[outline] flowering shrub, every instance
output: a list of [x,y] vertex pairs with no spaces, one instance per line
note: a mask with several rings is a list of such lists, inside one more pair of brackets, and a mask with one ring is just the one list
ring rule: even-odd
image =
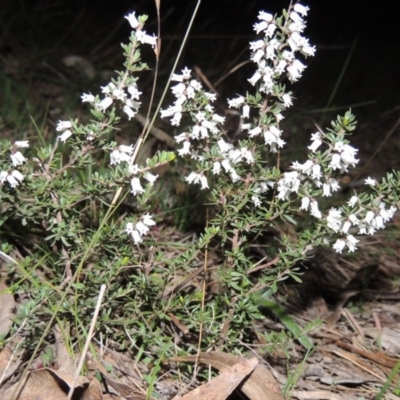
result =
[[[258,38],[249,44],[255,73],[248,79],[251,92],[228,99],[229,107],[238,110],[241,116],[241,140],[235,141],[226,134],[223,128],[225,117],[216,112],[213,105],[216,95],[205,90],[187,68],[171,75],[174,103],[161,110],[161,118],[169,118],[172,126],[178,127],[177,152],[159,152],[142,166],[136,160],[145,136],[144,131],[135,144],[121,145],[108,139],[122,118],[132,120],[141,107],[138,75],[148,67],[141,59],[140,46],[151,46],[158,53],[158,38],[143,31],[147,16],[136,17],[134,12],[126,17],[132,29],[129,45],[122,45],[126,59],[123,71],[102,88],[101,94],[84,93],[81,100],[90,106],[92,120],[84,125],[75,120],[58,121],[56,142],[29,149],[29,140],[2,141],[0,147],[0,193],[2,206],[1,223],[7,234],[1,248],[3,259],[15,261],[10,273],[23,278],[16,291],[29,292],[39,284],[41,289],[32,293],[31,302],[21,308],[16,319],[16,325],[28,316],[50,326],[56,315],[85,321],[87,309],[93,307],[100,284],[108,283],[104,310],[99,319],[99,330],[123,342],[127,331],[134,344],[144,351],[151,345],[172,347],[169,335],[162,335],[162,327],[171,322],[170,313],[174,314],[196,332],[206,323],[207,334],[202,337],[204,347],[213,347],[221,337],[228,346],[244,336],[254,319],[262,317],[254,294],[269,288],[276,292],[278,282],[290,276],[296,278],[296,262],[305,259],[310,250],[318,246],[330,246],[338,252],[355,251],[361,235],[372,235],[391,219],[399,205],[399,173],[388,174],[381,183],[371,178],[366,179],[367,191],[354,194],[344,203],[328,208],[324,200],[340,190],[340,176],[358,164],[357,150],[349,144],[348,138],[355,129],[355,119],[350,111],[339,117],[326,129],[313,132],[305,161],[294,161],[286,171],[281,170],[279,155],[285,145],[281,122],[294,99],[287,86],[299,80],[306,69],[306,58],[315,55],[315,48],[304,35],[308,7],[296,3],[278,17],[261,10],[254,28]],[[191,169],[184,180],[209,194],[209,220],[204,232],[190,248],[172,260],[167,257],[165,249],[150,237],[155,225],[163,226],[162,217],[152,207],[158,176],[153,169],[176,160],[176,155],[186,160]],[[178,270],[189,274],[198,253],[205,253],[210,243],[217,244],[222,260],[216,273],[223,290],[207,295],[208,301],[200,307],[197,292],[190,291],[166,298],[165,291]],[[291,235],[280,234],[267,255],[268,268],[260,269],[256,279],[251,277],[255,262],[249,247],[269,228],[277,226],[279,221],[293,226]],[[228,319],[227,315],[235,315],[223,332],[220,324]],[[72,303],[64,300],[71,294],[77,295]],[[189,348],[193,345],[189,341],[180,345]],[[44,306],[35,314],[39,304]]]

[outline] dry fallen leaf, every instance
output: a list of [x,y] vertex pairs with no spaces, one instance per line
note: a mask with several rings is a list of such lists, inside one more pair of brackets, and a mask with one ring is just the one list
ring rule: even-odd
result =
[[[17,393],[14,393],[19,383],[17,383],[6,390],[2,395],[1,400],[7,400],[16,399],[15,395],[18,394],[18,400],[62,400],[67,399],[69,389],[74,379],[74,376],[61,373],[48,368],[35,370],[30,372],[27,377],[24,384],[19,388]],[[78,379],[73,398],[75,400],[103,400],[102,390],[99,382],[95,380],[89,381],[86,377],[82,376]]]
[[[225,400],[250,373],[252,373],[255,368],[258,364],[258,360],[255,358],[248,359],[250,360],[245,359],[241,361],[229,368],[222,370],[219,376],[204,384],[183,396],[180,400],[214,399],[212,400]],[[180,398],[176,396],[173,400],[177,400]]]
[[[278,383],[269,371],[264,365],[257,365],[253,372],[248,376],[240,386],[240,390],[251,400],[283,400]],[[168,361],[177,362],[197,362],[208,364],[221,371],[222,370],[231,367],[240,362],[240,358],[226,353],[216,352],[211,352],[207,353],[202,353],[197,357],[196,355],[190,356],[172,357],[168,359]]]

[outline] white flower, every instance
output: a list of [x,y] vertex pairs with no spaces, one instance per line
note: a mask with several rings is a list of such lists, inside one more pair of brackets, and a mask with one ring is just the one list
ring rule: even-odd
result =
[[136,37],[138,41],[144,44],[149,44],[154,48],[156,44],[157,40],[157,38],[158,37],[154,36],[147,35],[145,31],[137,31],[136,33]]
[[278,182],[277,190],[279,192],[277,196],[278,199],[284,200],[288,199],[289,195],[292,191],[297,193],[300,185],[300,179],[298,178],[299,174],[297,171],[292,171],[290,172],[286,172],[283,174],[283,178],[281,178]]
[[344,240],[340,239],[338,239],[333,246],[333,250],[334,248],[338,253],[342,253],[342,251],[344,248],[346,244],[346,242]]
[[334,153],[331,160],[330,165],[330,166],[333,170],[340,169],[342,167],[340,154],[336,153]]
[[245,102],[245,98],[242,96],[240,96],[237,98],[229,100],[228,98],[228,103],[230,108],[237,108]]
[[303,5],[299,3],[296,3],[294,6],[293,10],[300,14],[304,17],[307,13],[309,11],[309,7]]
[[141,194],[144,193],[144,190],[142,186],[141,187],[140,179],[136,177],[134,177],[133,179],[132,177],[131,184],[132,189],[131,192],[136,196],[137,194]]
[[117,100],[124,101],[124,100],[127,96],[125,92],[122,90],[117,88],[113,90],[112,94]]
[[133,165],[129,165],[128,169],[129,173],[130,174],[134,175],[138,174],[139,171],[140,173],[140,169],[137,164],[131,164]]
[[56,131],[63,131],[72,127],[72,123],[69,121],[59,121],[56,128]]
[[193,183],[198,183],[200,181],[201,175],[193,171],[184,179],[190,184]]
[[232,170],[232,166],[230,164],[228,160],[224,159],[221,163],[222,166],[226,172],[228,172]]
[[106,85],[107,86],[101,87],[102,89],[102,93],[107,94],[107,95],[111,93],[112,93],[112,92],[116,87],[116,85],[112,82],[111,82]]
[[369,177],[365,180],[365,184],[368,185],[375,186],[377,185],[377,181],[376,180]]
[[309,146],[307,147],[313,152],[315,152],[319,147],[322,143],[322,138],[320,132],[319,132],[312,134],[311,137],[312,144]]
[[293,105],[292,101],[292,97],[288,94],[284,94],[282,97],[282,102],[283,100],[284,105],[286,108]]
[[183,143],[183,147],[180,149],[178,149],[178,153],[181,157],[182,156],[186,154],[191,154],[190,147],[191,143],[188,140]]
[[85,93],[81,95],[82,102],[87,102],[91,103],[95,101],[95,97],[91,94],[85,94]]
[[302,210],[307,211],[310,203],[310,198],[308,197],[303,197],[302,200],[300,210]]
[[218,122],[222,124],[225,122],[225,117],[221,116],[217,114],[213,114],[212,119],[214,121]]
[[155,221],[154,221],[152,216],[148,213],[147,213],[142,216],[143,222],[145,224],[148,226],[152,226],[156,224]]
[[141,91],[140,93],[135,85],[130,85],[127,89],[128,93],[131,95],[131,99],[139,100],[140,96],[142,93]]
[[201,189],[204,189],[209,188],[207,178],[206,176],[202,175],[200,179],[201,187]]
[[113,99],[110,97],[106,97],[98,104],[98,108],[102,111],[104,112],[113,102]]
[[341,211],[337,209],[333,208],[331,208],[328,213],[328,215],[326,218],[327,226],[335,232],[339,232],[341,228],[342,224],[342,222]]
[[171,125],[174,126],[179,126],[180,124],[181,119],[182,117],[182,113],[180,112],[176,112],[173,116],[173,118],[171,120]]
[[144,235],[145,235],[149,232],[149,228],[143,222],[139,221],[140,222],[137,222],[135,227],[137,231],[138,231],[141,236]]
[[346,243],[348,247],[349,251],[349,252],[353,252],[357,249],[356,245],[359,241],[352,235],[348,235],[346,239]]
[[225,142],[223,139],[220,139],[217,143],[221,153],[225,153],[229,151],[229,150],[233,148],[233,145],[230,143]]
[[314,200],[312,200],[310,204],[310,214],[315,217],[319,219],[322,218],[322,215],[318,207],[318,202]]
[[66,142],[67,139],[72,136],[72,131],[68,129],[66,130],[59,136],[58,137],[59,140],[63,142]]
[[27,140],[23,141],[16,141],[14,144],[15,147],[20,148],[28,148],[29,146],[29,141]]
[[136,17],[135,14],[135,12],[133,12],[124,17],[128,20],[128,21],[132,28],[135,29],[139,26],[139,22]]
[[323,196],[331,196],[331,188],[329,184],[325,183],[324,185],[323,183]]
[[143,178],[147,180],[152,186],[157,179],[158,177],[158,175],[151,174],[150,172],[146,172],[143,176]]
[[2,184],[6,181],[8,174],[8,172],[6,171],[1,171],[0,174],[0,183]]
[[113,150],[110,155],[110,165],[118,164],[122,162],[126,162],[129,163],[130,159],[130,155],[117,149],[115,150]]
[[[13,188],[17,186],[24,180],[24,176],[17,170],[13,170],[11,173],[6,176],[6,178],[11,187]],[[2,178],[3,180],[3,177]]]
[[261,127],[258,126],[250,130],[249,131],[248,133],[250,137],[258,136],[262,131]]
[[256,207],[259,207],[261,204],[261,202],[258,196],[254,195],[251,198],[251,199]]
[[351,207],[354,207],[355,205],[358,201],[358,197],[354,195],[354,196],[351,197],[347,204]]
[[250,108],[250,106],[246,104],[245,104],[242,109],[242,117],[243,119],[248,118],[249,118]]
[[26,159],[22,154],[22,153],[18,151],[13,154],[10,155],[13,166],[15,166],[22,165],[26,160]]
[[342,229],[341,227],[341,232],[347,234],[350,227],[351,227],[351,223],[350,221],[346,221],[343,225]]
[[137,112],[136,112],[131,108],[128,106],[126,105],[123,107],[123,111],[127,114],[128,118],[128,120],[131,120],[131,118],[135,117],[135,116]]
[[220,173],[221,169],[221,163],[217,161],[213,163],[213,168],[212,170],[213,174],[219,175],[218,174]]
[[280,60],[276,66],[274,72],[278,73],[279,75],[283,73],[286,67],[287,63],[285,60]]

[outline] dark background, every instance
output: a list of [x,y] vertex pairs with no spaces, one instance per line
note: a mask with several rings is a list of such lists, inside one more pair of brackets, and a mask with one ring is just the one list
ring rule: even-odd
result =
[[[316,56],[307,60],[308,67],[302,80],[291,88],[299,100],[289,115],[296,124],[310,125],[313,120],[325,125],[333,117],[351,107],[358,118],[360,128],[354,139],[367,158],[371,157],[386,135],[391,137],[380,151],[379,162],[374,166],[381,173],[400,166],[397,154],[400,146],[397,129],[390,133],[400,115],[400,87],[399,14],[395,8],[396,2],[382,1],[369,6],[367,2],[359,0],[348,1],[316,0],[301,2],[310,7],[305,34],[317,48]],[[0,56],[3,64],[14,58],[18,59],[19,67],[13,78],[23,81],[32,77],[56,81],[58,75],[68,76],[61,63],[62,58],[68,55],[84,56],[98,71],[112,71],[119,69],[123,60],[119,44],[127,41],[130,30],[124,15],[132,11],[150,16],[146,29],[148,33],[157,32],[155,3],[151,0],[120,0],[116,1],[62,0],[3,0],[0,5],[0,25],[1,29]],[[279,14],[290,2],[279,0],[203,0],[179,66],[198,67],[220,93],[220,100],[250,90],[246,80],[254,72],[254,66],[249,64],[241,68],[220,83],[216,84],[233,67],[249,58],[248,42],[255,39],[252,27],[260,10]],[[187,26],[197,1],[161,0],[161,26],[162,48],[159,78],[167,80]],[[76,92],[87,91],[88,84],[80,82]],[[143,57],[151,63],[153,56],[151,52]],[[149,76],[144,82],[150,89],[151,81]],[[70,76],[69,87],[74,85],[74,78]],[[40,70],[44,63],[52,69]],[[93,81],[93,88],[104,82]],[[296,120],[300,114],[307,117]],[[309,140],[309,131],[305,140]]]

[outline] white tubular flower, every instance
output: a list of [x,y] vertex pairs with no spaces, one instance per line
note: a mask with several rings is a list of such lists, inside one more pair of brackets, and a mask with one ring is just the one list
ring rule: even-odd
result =
[[136,37],[138,41],[144,44],[149,44],[154,48],[157,42],[157,38],[158,37],[154,36],[147,35],[145,31],[137,31],[136,33]]
[[98,104],[98,108],[103,112],[113,103],[113,101],[112,97],[106,97]]
[[56,128],[56,131],[60,132],[61,131],[65,131],[63,130],[70,129],[72,127],[72,123],[69,121],[59,121]]
[[112,93],[112,92],[116,87],[116,85],[112,82],[111,82],[106,85],[107,86],[101,87],[102,89],[102,93],[107,95]]
[[137,29],[139,25],[139,21],[137,19],[135,15],[135,12],[133,12],[124,17],[128,20],[128,21],[132,28],[133,29]]
[[[12,172],[5,177],[8,182],[12,188],[14,188],[20,184],[24,179],[24,176],[17,170],[13,170]],[[3,180],[3,177],[2,178]]]
[[245,104],[242,109],[242,116],[240,116],[244,119],[249,118],[250,110],[250,106],[246,104]]
[[221,170],[221,163],[217,161],[218,162],[214,162],[213,165],[212,173],[216,175],[219,175]]
[[65,143],[68,138],[72,136],[72,134],[73,134],[71,130],[68,129],[66,130],[59,136],[58,137],[59,140]]
[[124,101],[127,96],[127,94],[122,90],[117,88],[113,90],[112,94],[117,100]]
[[91,94],[90,93],[88,94],[83,93],[81,97],[82,101],[82,102],[86,102],[93,103],[95,101],[95,97]]
[[280,60],[276,66],[275,67],[274,72],[280,75],[283,73],[287,65],[287,62],[284,60]]
[[113,150],[110,155],[110,165],[119,164],[122,162],[127,162],[127,164],[130,160],[130,155],[117,149],[115,150]]
[[350,221],[346,221],[343,225],[343,227],[341,229],[341,233],[343,233],[347,234],[350,227],[351,227],[351,223]]
[[249,131],[248,133],[250,137],[252,137],[260,135],[261,132],[262,134],[262,130],[261,127],[258,126],[250,130]]
[[13,166],[15,166],[22,165],[26,160],[26,159],[22,154],[22,153],[18,151],[13,154],[10,155]]
[[217,143],[221,153],[223,154],[227,152],[233,148],[233,145],[230,143],[225,142],[223,139],[220,139]]
[[186,141],[183,143],[183,147],[180,149],[178,149],[178,154],[181,156],[187,155],[191,154],[190,148],[191,144],[190,141]]
[[376,180],[369,177],[365,180],[365,183],[366,185],[375,186],[377,185],[377,181]]
[[258,196],[254,195],[251,198],[251,199],[253,202],[255,206],[255,207],[259,207],[261,204],[261,202]]
[[339,232],[342,226],[343,220],[341,216],[341,211],[337,209],[333,208],[331,208],[328,213],[328,215],[326,218],[327,226],[335,232]]
[[135,197],[137,194],[141,194],[144,193],[144,190],[142,186],[141,187],[140,179],[136,177],[135,177],[131,179],[131,185],[132,189],[131,191]]
[[0,174],[0,183],[2,184],[6,181],[8,174],[8,172],[6,171],[1,171]]
[[129,173],[129,174],[136,175],[140,172],[140,169],[137,164],[132,164],[134,165],[129,165],[128,169]]
[[278,199],[284,200],[288,199],[289,195],[292,191],[297,193],[300,185],[299,173],[296,171],[292,171],[290,172],[286,172],[283,174],[283,178],[281,178],[278,182],[278,184],[277,189],[279,193],[277,196]]
[[323,184],[323,193],[322,195],[327,197],[331,196],[331,187],[328,183],[324,183],[326,184]]
[[320,211],[318,206],[318,202],[314,200],[312,200],[310,204],[310,214],[315,217],[319,219],[323,218],[322,217],[322,215]]
[[135,111],[127,105],[126,104],[123,108],[123,112],[125,112],[127,114],[128,118],[128,120],[131,120],[131,118],[134,118],[137,113],[136,111]]
[[135,85],[130,85],[127,89],[127,90],[131,97],[131,99],[138,100],[139,100],[140,96],[142,93],[141,91],[140,93]]
[[193,183],[195,184],[199,182],[201,177],[199,174],[193,171],[193,172],[190,173],[189,176],[186,177],[185,180],[186,181],[190,184]]
[[202,175],[200,179],[201,187],[202,190],[208,188],[209,188],[207,178],[206,176]]
[[310,204],[310,198],[308,197],[303,197],[301,203],[300,210],[302,210],[307,211]]
[[149,228],[143,223],[144,222],[138,221],[135,227],[137,231],[138,231],[141,236],[144,235],[145,235],[149,232]]
[[289,94],[285,94],[282,96],[282,100],[284,104],[284,107],[287,108],[293,105],[292,99],[290,95]]
[[156,224],[155,221],[154,221],[152,216],[148,213],[147,213],[142,216],[143,223],[148,226],[152,226]]
[[180,124],[181,119],[182,117],[182,113],[180,112],[176,112],[173,116],[173,118],[171,120],[171,125],[174,126],[179,126]]
[[154,182],[157,180],[158,176],[158,175],[151,174],[150,172],[146,172],[143,176],[144,179],[147,180],[153,187]]
[[351,207],[354,207],[355,205],[358,201],[358,197],[354,195],[354,196],[351,197],[347,204]]
[[309,7],[307,6],[303,6],[302,4],[298,3],[296,4],[295,4],[293,9],[299,14],[301,14],[303,17],[306,16],[309,10]]
[[341,161],[340,154],[336,153],[334,153],[331,160],[330,165],[330,166],[333,170],[340,169],[341,169],[342,166]]
[[344,240],[340,239],[338,239],[333,246],[333,249],[337,251],[335,252],[341,253],[346,245],[346,242]]
[[348,247],[349,251],[349,252],[353,252],[357,249],[356,245],[359,241],[352,235],[348,235],[346,239],[346,243]]
[[237,98],[229,100],[228,98],[228,104],[230,108],[237,108],[242,105],[245,101],[245,98],[242,96],[240,96]]
[[29,141],[27,140],[23,141],[17,141],[14,143],[14,147],[19,148],[28,148],[29,146]]
[[118,147],[120,151],[127,154],[132,155],[134,150],[133,147],[133,145],[119,145]]
[[322,143],[322,139],[320,131],[316,133],[312,134],[311,137],[312,144],[309,146],[307,147],[313,152],[314,152],[319,148]]

